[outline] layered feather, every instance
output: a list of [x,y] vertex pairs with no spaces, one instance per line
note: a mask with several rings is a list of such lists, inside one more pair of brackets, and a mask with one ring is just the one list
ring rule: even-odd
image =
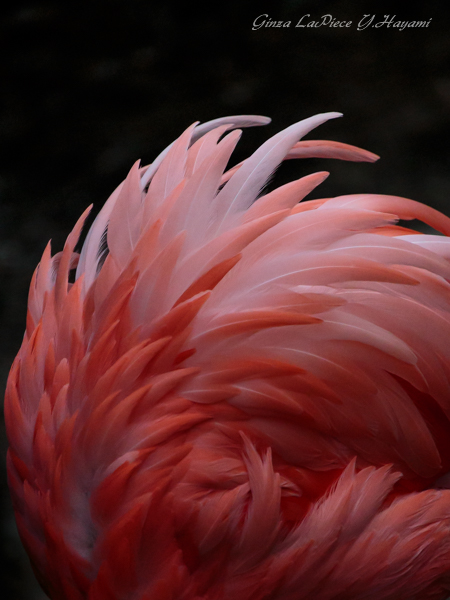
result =
[[[7,382],[5,413],[9,439],[8,472],[19,531],[40,580],[52,599],[219,600],[383,599],[446,598],[450,583],[450,491],[444,489],[450,467],[450,351],[450,219],[427,206],[395,196],[357,195],[298,203],[328,175],[320,171],[258,197],[281,160],[308,156],[374,161],[377,155],[338,142],[298,141],[301,136],[340,113],[328,113],[305,120],[274,136],[244,162],[224,171],[241,133],[232,128],[267,123],[264,117],[230,117],[203,125],[193,124],[147,168],[134,167],[97,216],[78,255],[74,250],[87,212],[81,218],[58,256],[46,249],[31,283],[26,335]],[[398,220],[422,219],[445,236],[417,234],[396,224]],[[69,284],[69,272],[76,267],[76,280]]]

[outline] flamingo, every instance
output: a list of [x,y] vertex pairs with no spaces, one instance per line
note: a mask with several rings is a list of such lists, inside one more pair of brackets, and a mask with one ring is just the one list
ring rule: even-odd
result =
[[[268,179],[283,159],[321,157],[373,162],[378,156],[347,144],[318,140],[298,141],[315,127],[341,114],[326,112],[296,123],[268,140],[245,161],[225,170],[243,127],[267,124],[268,118],[253,116],[234,116],[191,126],[148,167],[136,163],[93,221],[79,253],[77,244],[89,209],[80,217],[61,252],[52,257],[48,244],[31,281],[25,337],[10,372],[4,405],[9,444],[7,467],[18,529],[39,582],[52,600],[418,600],[447,598],[450,588],[450,219],[432,208],[402,197],[360,194],[299,202],[329,175],[320,171],[262,194]],[[418,218],[443,235],[425,235],[396,223]]]

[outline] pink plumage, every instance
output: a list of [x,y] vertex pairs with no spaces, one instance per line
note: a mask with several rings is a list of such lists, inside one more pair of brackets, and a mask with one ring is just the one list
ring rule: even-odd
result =
[[[30,286],[26,335],[9,377],[4,408],[9,440],[8,473],[19,531],[40,581],[52,600],[419,600],[447,598],[450,588],[450,349],[450,219],[431,208],[400,197],[361,194],[299,203],[328,173],[315,173],[258,197],[281,160],[314,156],[359,161],[376,161],[376,155],[342,143],[298,140],[338,113],[327,113],[299,122],[271,138],[248,159],[224,172],[241,133],[234,128],[268,123],[266,118],[242,115],[191,126],[148,167],[135,166],[106,203],[91,227],[79,255],[74,251],[88,211],[82,215],[61,252],[52,258],[47,246]],[[424,235],[396,225],[398,220],[420,219],[445,235]],[[69,273],[76,268],[75,283],[69,283]]]

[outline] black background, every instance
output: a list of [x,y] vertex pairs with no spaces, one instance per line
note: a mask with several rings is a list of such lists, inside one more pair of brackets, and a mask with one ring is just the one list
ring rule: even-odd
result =
[[[345,117],[322,126],[312,137],[337,140],[365,147],[383,157],[374,165],[321,160],[291,161],[279,171],[275,184],[317,170],[331,170],[332,175],[312,197],[361,192],[396,194],[420,200],[449,214],[450,180],[448,171],[450,134],[450,65],[449,16],[444,3],[405,3],[402,9],[384,9],[379,2],[316,1],[286,0],[274,3],[228,2],[199,9],[192,3],[151,2],[146,0],[72,2],[52,1],[18,2],[2,14],[0,27],[0,372],[2,389],[24,331],[28,282],[49,238],[57,252],[80,213],[92,202],[97,210],[138,157],[146,164],[193,121],[203,121],[230,114],[264,114],[274,118],[270,126],[246,131],[235,158],[240,161],[269,136],[293,122],[319,112],[337,110]],[[7,489],[3,458],[6,451],[6,436],[1,428],[1,594],[8,600],[45,598],[35,583],[15,530]],[[382,21],[386,13],[397,20],[431,20],[429,27],[400,30],[385,25],[357,31],[357,24],[364,14],[376,15],[374,22]],[[338,20],[352,21],[351,28],[294,28],[299,18],[308,13],[316,20],[328,13]],[[252,20],[265,12],[274,20],[292,21],[291,28],[263,28],[252,32]]]

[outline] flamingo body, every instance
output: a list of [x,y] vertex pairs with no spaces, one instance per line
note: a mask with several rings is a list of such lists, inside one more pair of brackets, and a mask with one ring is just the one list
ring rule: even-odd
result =
[[[447,598],[450,587],[450,254],[450,219],[425,205],[399,197],[362,194],[298,203],[328,175],[320,171],[257,198],[281,160],[314,156],[373,161],[376,155],[335,141],[297,141],[316,126],[340,114],[328,113],[299,122],[271,138],[244,162],[224,172],[240,134],[234,128],[267,123],[263,117],[233,117],[190,127],[149,166],[141,169],[138,162],[103,207],[89,231],[80,253],[74,251],[88,211],[80,218],[61,252],[52,258],[48,245],[31,282],[25,338],[9,375],[5,405],[9,442],[8,473],[19,531],[40,581],[52,600],[418,600]],[[395,224],[400,220],[422,220],[445,235],[423,235]]]

